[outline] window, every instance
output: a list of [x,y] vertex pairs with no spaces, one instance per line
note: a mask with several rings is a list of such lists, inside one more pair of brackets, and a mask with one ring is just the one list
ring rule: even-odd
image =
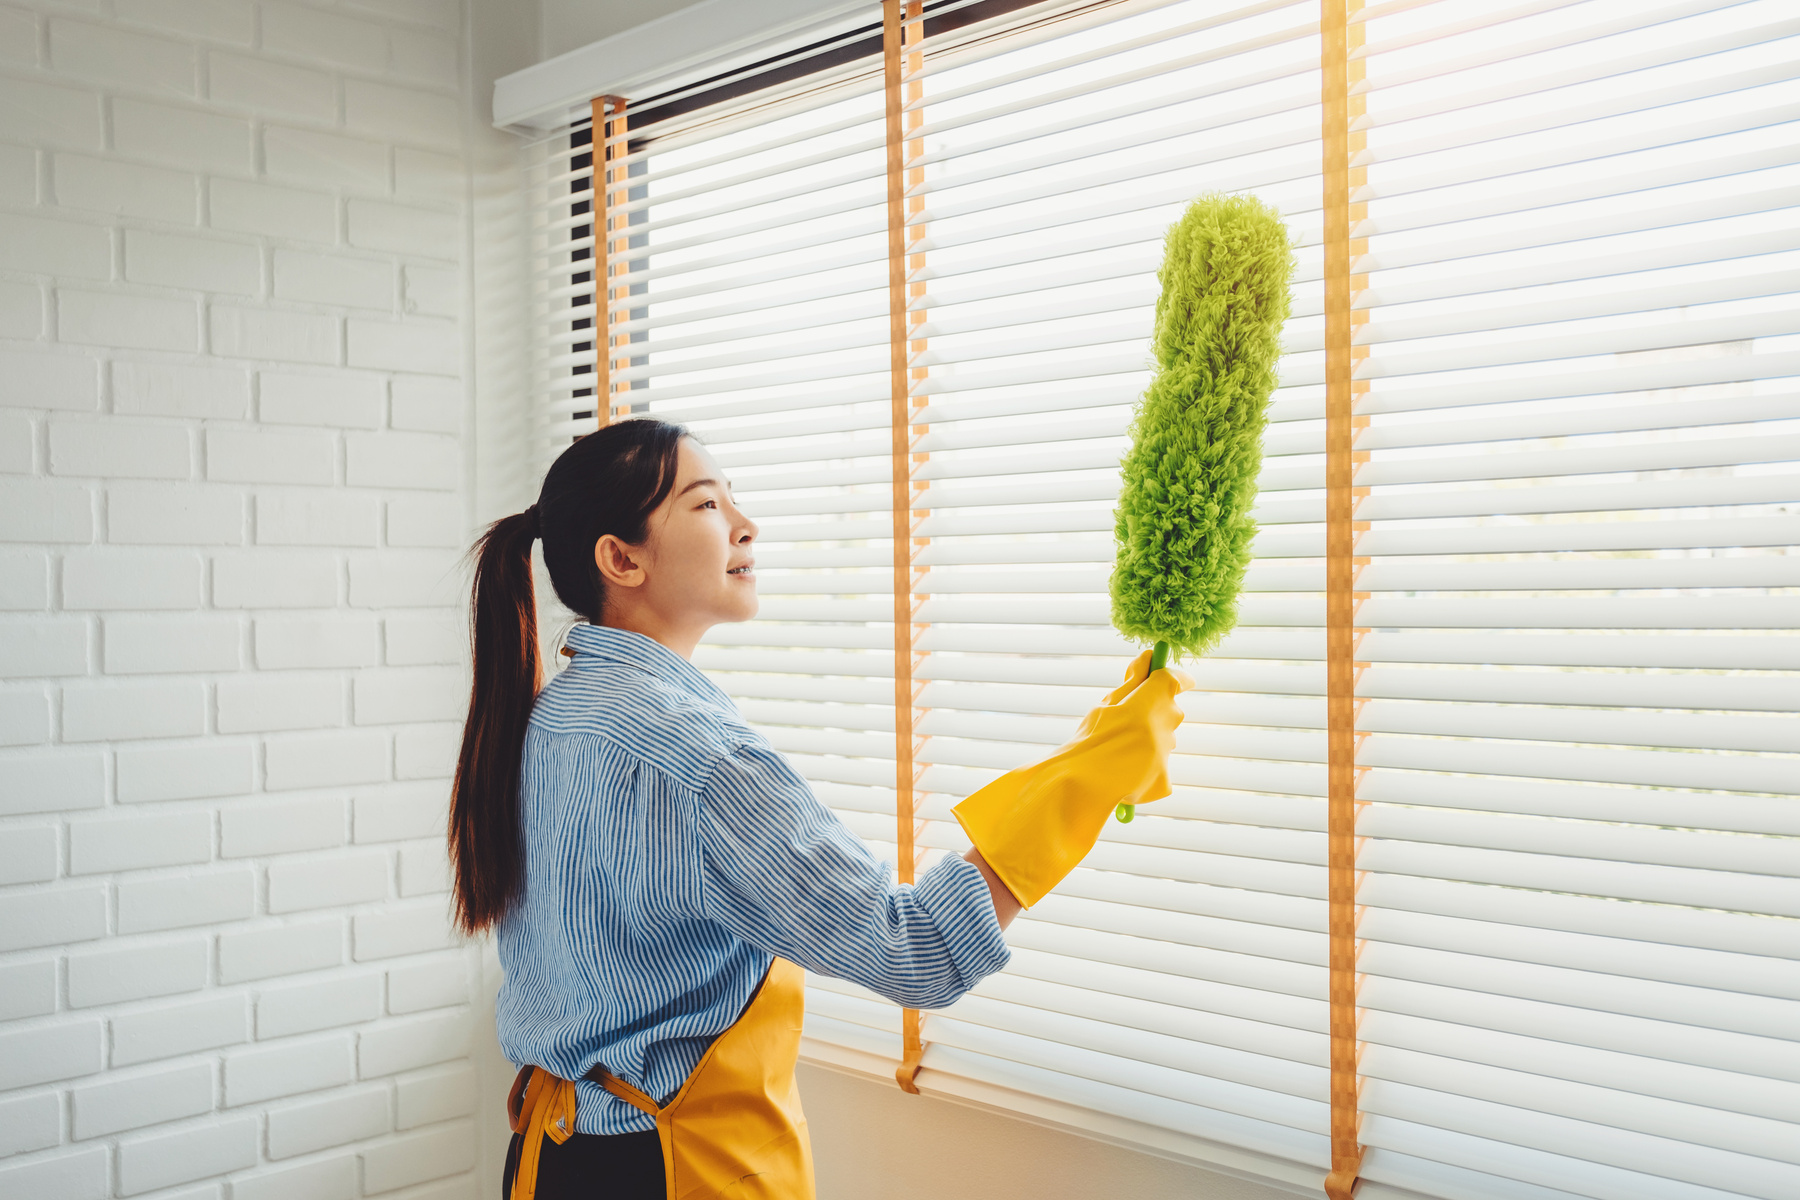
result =
[[[1058,745],[1133,652],[1108,626],[1111,511],[1132,403],[1143,388],[1162,231],[1199,191],[1251,189],[1284,212],[1298,248],[1294,308],[1265,447],[1256,551],[1239,629],[1194,671],[1169,798],[1110,828],[1087,865],[1013,927],[1014,966],[924,1025],[924,1086],[1309,1189],[1330,1165],[1326,848],[1325,427],[1327,370],[1348,366],[1354,417],[1357,1010],[1363,1196],[1394,1188],[1450,1197],[1788,1197],[1800,1190],[1800,807],[1800,468],[1797,21],[1782,2],[1390,2],[1349,12],[1351,350],[1330,362],[1325,348],[1319,4],[1163,0],[987,6],[961,0],[910,22],[901,67],[904,443],[895,452],[884,67],[861,27],[743,78],[625,103],[613,160],[612,403],[688,423],[710,444],[760,525],[761,618],[716,630],[697,658],[877,852],[896,858],[897,771],[911,763],[913,834],[928,856],[964,848],[949,806],[989,779]],[[531,147],[543,460],[595,421],[591,123],[581,115]],[[902,1013],[840,981],[812,981],[808,1051],[889,1072],[904,1053]],[[903,464],[903,571],[895,574],[894,463]]]

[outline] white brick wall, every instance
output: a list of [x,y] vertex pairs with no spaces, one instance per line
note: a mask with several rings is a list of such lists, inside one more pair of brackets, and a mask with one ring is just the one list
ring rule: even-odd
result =
[[470,530],[463,415],[470,135],[464,0],[9,0],[0,7],[0,1195],[68,1200],[421,1200],[473,1196],[478,1114],[479,955],[447,931],[442,831],[452,739],[465,685],[458,554]]

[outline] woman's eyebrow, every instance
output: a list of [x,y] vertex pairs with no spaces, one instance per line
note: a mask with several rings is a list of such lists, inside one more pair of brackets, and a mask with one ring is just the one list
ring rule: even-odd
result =
[[[719,487],[719,481],[712,478],[701,478],[691,482],[678,493],[677,498],[696,488],[710,485]],[[731,489],[731,485],[727,483],[723,485],[729,493]]]

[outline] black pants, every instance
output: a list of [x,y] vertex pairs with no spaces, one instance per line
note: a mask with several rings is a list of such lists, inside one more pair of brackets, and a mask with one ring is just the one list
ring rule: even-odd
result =
[[[653,1130],[615,1135],[574,1134],[560,1146],[546,1136],[542,1139],[535,1200],[666,1200],[667,1190],[659,1135]],[[524,1136],[514,1133],[511,1139],[504,1172],[502,1200],[510,1197]]]

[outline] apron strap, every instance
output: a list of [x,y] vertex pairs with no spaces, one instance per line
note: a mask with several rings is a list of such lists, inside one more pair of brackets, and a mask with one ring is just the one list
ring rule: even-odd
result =
[[615,1096],[650,1116],[659,1118],[663,1110],[650,1096],[608,1072],[603,1067],[596,1066],[586,1076]]
[[522,1135],[518,1164],[509,1200],[530,1200],[534,1198],[543,1136],[547,1136],[558,1145],[565,1143],[575,1132],[576,1110],[575,1084],[536,1067],[526,1066],[517,1075],[508,1096],[509,1123],[513,1131]]

